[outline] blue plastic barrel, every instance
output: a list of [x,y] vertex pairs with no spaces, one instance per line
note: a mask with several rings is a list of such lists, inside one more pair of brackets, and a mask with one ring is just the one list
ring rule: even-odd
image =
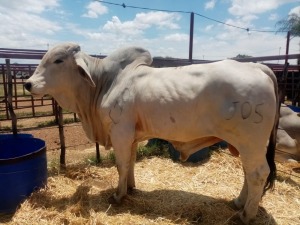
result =
[[25,133],[21,134],[16,134],[18,135],[10,134],[0,134],[0,141],[5,139],[12,138],[33,138],[33,135],[29,134],[24,134]]
[[[198,162],[207,158],[209,158],[211,149],[207,147],[208,148],[204,148],[196,152],[189,156],[189,158],[185,161],[189,162],[193,162],[194,163]],[[175,149],[171,143],[169,146],[169,152],[170,156],[174,161],[178,161],[180,156],[180,152]]]
[[[190,155],[188,159],[185,161],[195,163],[208,158],[210,157],[210,152],[211,154],[212,149],[211,147],[223,148],[227,148],[227,142],[223,141],[220,141],[212,146],[208,147],[201,149],[194,153]],[[159,146],[166,145],[168,146],[168,151],[170,156],[173,161],[178,161],[180,157],[180,152],[176,150],[172,144],[167,141],[161,139],[155,138],[149,140],[146,146],[150,146],[157,145]]]
[[45,186],[47,182],[47,171],[46,148],[45,142],[41,139],[33,138],[32,135],[24,135],[20,134],[16,136],[12,135],[0,135],[0,213],[11,213],[15,212],[19,205],[23,201],[34,191]]
[[286,105],[295,112],[300,113],[300,107],[295,106],[291,105]]

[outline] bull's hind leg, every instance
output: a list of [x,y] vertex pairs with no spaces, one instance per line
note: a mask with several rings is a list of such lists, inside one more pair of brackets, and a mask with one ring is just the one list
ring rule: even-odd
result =
[[244,186],[239,197],[234,201],[237,202],[240,206],[244,205],[244,209],[240,213],[240,217],[242,221],[246,224],[248,224],[250,220],[254,219],[257,213],[259,204],[263,193],[263,189],[270,171],[266,158],[265,153],[262,148],[261,151],[248,148],[243,155],[241,152],[241,158],[244,169],[245,175],[245,181]]

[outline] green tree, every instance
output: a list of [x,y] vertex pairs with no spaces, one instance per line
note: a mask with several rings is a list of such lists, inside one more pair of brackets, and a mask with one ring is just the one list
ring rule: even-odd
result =
[[253,57],[248,55],[242,54],[238,54],[235,58],[239,59],[246,58],[250,58]]
[[297,37],[295,36],[300,36],[300,16],[294,13],[288,16],[288,17],[277,22],[276,25],[278,27],[277,31],[280,32],[285,32],[290,31],[291,36]]

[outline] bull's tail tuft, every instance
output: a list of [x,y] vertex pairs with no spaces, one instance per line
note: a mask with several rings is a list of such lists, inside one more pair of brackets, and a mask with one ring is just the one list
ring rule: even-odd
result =
[[270,190],[274,189],[274,187],[276,176],[276,165],[274,160],[275,158],[276,139],[276,134],[277,132],[273,130],[270,136],[269,144],[267,148],[266,158],[270,169],[270,172],[268,176],[264,187],[263,194],[263,195],[265,194],[267,190],[272,189]]
[[266,191],[270,189],[273,190],[274,188],[276,176],[276,172],[275,155],[276,144],[277,132],[279,121],[280,110],[281,102],[280,103],[281,96],[277,96],[282,94],[280,93],[278,93],[277,82],[273,85],[275,86],[276,97],[277,103],[276,114],[273,128],[270,136],[269,143],[267,149],[266,157],[270,170],[270,172],[268,176],[264,187],[263,194],[263,196],[266,192]]

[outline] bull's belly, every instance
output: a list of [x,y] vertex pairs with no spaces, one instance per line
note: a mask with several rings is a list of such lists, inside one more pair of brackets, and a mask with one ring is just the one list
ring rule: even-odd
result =
[[272,129],[274,121],[274,115],[266,110],[261,110],[261,106],[251,105],[247,103],[241,106],[237,103],[235,103],[231,106],[229,102],[226,107],[221,105],[220,107],[206,110],[187,108],[185,110],[175,111],[166,111],[169,113],[164,113],[162,109],[159,112],[143,113],[143,121],[136,131],[136,138],[138,139],[159,138],[171,141],[182,142],[190,142],[200,138],[211,137],[216,137],[226,141],[234,145],[240,141],[248,140],[255,140],[263,142],[267,142]]

